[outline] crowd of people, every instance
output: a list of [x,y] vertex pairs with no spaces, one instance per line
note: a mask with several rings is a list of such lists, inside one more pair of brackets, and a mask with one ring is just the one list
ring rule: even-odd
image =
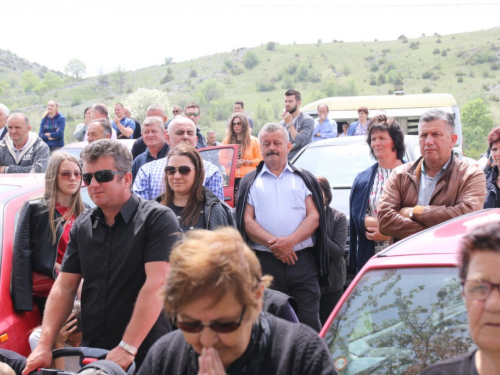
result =
[[[99,102],[84,110],[85,121],[76,128],[75,138],[88,141],[79,160],[62,151],[65,121],[55,101],[49,102],[38,135],[30,131],[29,119],[21,113],[9,114],[8,109],[0,103],[0,173],[45,172],[46,185],[44,196],[27,201],[21,212],[13,250],[12,297],[16,311],[32,310],[36,304],[44,319],[22,374],[26,375],[39,367],[68,367],[64,361],[52,361],[52,350],[62,345],[95,347],[109,350],[107,358],[125,369],[134,361],[139,374],[336,374],[326,345],[317,334],[342,295],[346,277],[345,250],[349,228],[345,214],[330,206],[333,196],[328,180],[288,163],[291,157],[310,142],[338,136],[336,123],[328,118],[329,106],[320,103],[316,120],[300,110],[301,96],[297,90],[287,90],[284,97],[284,109],[281,122],[264,124],[257,136],[252,135],[253,121],[243,112],[244,102],[236,101],[222,143],[237,145],[236,178],[237,191],[234,210],[224,202],[223,175],[234,159],[221,156],[213,162],[203,159],[197,149],[218,145],[215,131],[203,136],[199,127],[200,107],[195,103],[174,107],[172,120],[168,120],[165,108],[152,102],[141,125],[130,119],[130,110],[117,102],[113,121],[109,120],[107,107]],[[381,115],[368,120],[368,108],[359,108],[359,120],[343,127],[340,136],[364,135],[376,164],[359,174],[353,182],[350,199],[349,264],[358,272],[369,258],[396,241],[447,220],[486,207],[499,207],[500,189],[498,166],[494,166],[487,174],[457,157],[452,151],[457,138],[452,114],[433,109],[421,116],[418,127],[421,157],[412,163],[405,160],[404,132],[395,120]],[[55,280],[49,295],[33,294],[32,273],[38,272]],[[488,138],[493,160],[500,163],[500,128],[493,129]],[[79,188],[84,184],[95,207],[90,209],[83,203]],[[132,138],[137,137],[131,152],[114,138]],[[464,291],[465,298],[477,299],[472,291]],[[81,306],[76,319],[75,304]]]

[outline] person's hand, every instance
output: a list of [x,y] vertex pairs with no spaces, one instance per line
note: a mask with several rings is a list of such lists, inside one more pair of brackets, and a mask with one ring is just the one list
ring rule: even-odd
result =
[[244,163],[244,160],[242,159],[237,159],[236,166],[236,168],[240,168]]
[[292,240],[288,237],[278,237],[274,239],[269,241],[268,241],[270,249],[276,258],[289,265],[293,265],[298,258],[293,248],[294,244]]
[[283,119],[286,124],[289,124],[293,122],[293,118],[291,114],[288,112],[286,112],[285,117],[284,115]]
[[7,167],[5,166],[1,166],[0,169],[0,173],[4,173],[5,168]]
[[409,214],[410,212],[414,207],[404,207],[400,209],[399,214],[402,216],[406,218],[410,218]]
[[368,239],[374,241],[384,241],[389,240],[392,238],[388,236],[386,236],[380,233],[378,227],[366,227],[366,231],[365,234]]
[[22,373],[22,375],[29,375],[31,372],[36,371],[40,368],[51,368],[52,360],[52,353],[51,348],[44,348],[39,344],[27,359],[25,368]]
[[201,354],[198,359],[199,366],[199,370],[198,375],[225,375],[226,373],[218,352],[215,348],[209,347],[211,348],[203,348]]
[[116,125],[120,124],[120,118],[117,116],[115,116],[113,121],[114,121]]
[[73,312],[69,317],[68,322],[62,327],[55,340],[54,348],[57,349],[64,348],[69,335],[75,331],[77,327],[76,328],[77,319],[73,319],[75,318],[75,314]]
[[321,137],[321,134],[319,132],[314,135],[317,137]]
[[135,357],[120,346],[117,346],[108,353],[106,357],[107,360],[110,360],[116,363],[126,371],[127,369],[134,360]]

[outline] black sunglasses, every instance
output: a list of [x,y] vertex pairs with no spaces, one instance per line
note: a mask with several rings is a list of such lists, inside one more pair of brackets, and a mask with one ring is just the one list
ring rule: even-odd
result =
[[191,171],[192,169],[188,166],[181,166],[177,168],[172,166],[169,166],[165,167],[165,173],[170,176],[174,175],[176,172],[178,170],[180,174],[184,176],[188,175]]
[[128,173],[126,172],[122,172],[110,170],[101,170],[93,173],[83,173],[82,177],[85,184],[86,185],[90,185],[93,177],[94,178],[95,178],[98,183],[102,183],[109,182],[113,180],[115,175],[122,175]]
[[211,330],[217,333],[228,333],[236,331],[241,325],[246,310],[246,306],[244,306],[238,322],[213,322],[207,325],[202,324],[200,321],[192,322],[180,322],[176,318],[174,322],[180,330],[191,333],[198,333],[202,331],[204,327],[210,327]]

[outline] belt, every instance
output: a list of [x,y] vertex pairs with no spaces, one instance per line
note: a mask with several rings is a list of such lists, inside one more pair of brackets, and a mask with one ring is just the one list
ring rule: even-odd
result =
[[[277,259],[271,251],[267,252],[269,251],[256,250],[254,249],[255,254],[259,257]],[[298,258],[299,257],[300,257],[312,250],[312,247],[308,247],[301,250],[299,250],[295,252]]]

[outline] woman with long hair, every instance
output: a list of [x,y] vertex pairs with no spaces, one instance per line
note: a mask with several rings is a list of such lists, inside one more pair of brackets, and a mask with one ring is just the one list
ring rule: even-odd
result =
[[[74,156],[61,152],[56,152],[51,157],[45,175],[45,191],[43,196],[29,200],[24,205],[21,211],[14,241],[12,280],[11,290],[15,311],[31,311],[33,307],[33,297],[32,272],[35,271],[55,279],[60,268],[69,240],[69,233],[74,221],[85,209],[80,193],[82,174],[80,163]],[[34,296],[41,311],[43,312],[47,296]]]
[[41,121],[39,133],[40,138],[48,145],[51,153],[56,150],[62,148],[64,144],[65,117],[60,113],[58,111],[58,104],[54,99],[48,102],[46,110]]
[[179,221],[181,229],[185,232],[194,229],[204,229],[213,230],[220,226],[234,226],[234,221],[231,209],[227,204],[223,202],[208,189],[203,186],[205,178],[205,173],[203,161],[198,151],[193,147],[186,144],[180,144],[170,151],[165,169],[165,174],[164,181],[166,186],[165,193],[158,197],[157,201],[173,210]]
[[84,111],[84,122],[81,123],[77,125],[75,131],[73,135],[77,141],[84,141],[89,125],[91,121],[91,115],[92,107],[87,107]]
[[222,143],[223,144],[238,144],[238,157],[236,167],[236,171],[235,186],[237,187],[241,178],[249,172],[255,169],[262,159],[260,145],[258,139],[250,134],[251,129],[246,115],[239,113],[234,113],[229,120],[229,125],[226,132],[226,136]]

